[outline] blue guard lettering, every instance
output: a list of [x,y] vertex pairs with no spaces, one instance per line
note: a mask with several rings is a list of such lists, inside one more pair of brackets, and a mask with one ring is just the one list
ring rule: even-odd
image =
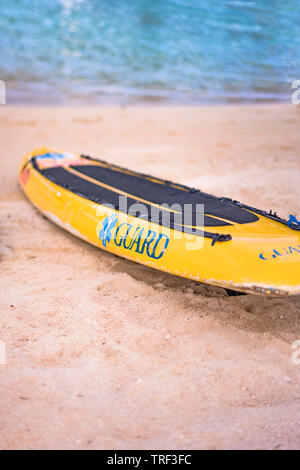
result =
[[[170,239],[166,234],[158,234],[152,230],[145,232],[145,228],[139,226],[134,229],[132,224],[124,222],[118,225],[118,218],[117,214],[112,214],[111,216],[107,216],[102,222],[102,227],[98,234],[98,237],[105,249],[109,243],[113,240],[113,242],[117,247],[122,247],[127,250],[134,251],[140,254],[145,254],[150,258],[158,260],[158,259],[162,258],[168,248]],[[114,234],[111,232],[116,228]]]

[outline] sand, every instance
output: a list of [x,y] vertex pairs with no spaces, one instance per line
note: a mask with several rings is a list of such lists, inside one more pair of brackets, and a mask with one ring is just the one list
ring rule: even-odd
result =
[[25,152],[42,145],[90,154],[130,168],[201,188],[206,191],[235,198],[264,209],[273,209],[286,218],[291,212],[300,217],[300,170],[299,143],[300,108],[290,105],[195,108],[161,107],[112,108],[0,107],[0,340],[6,344],[6,365],[0,365],[0,449],[221,449],[279,449],[300,447],[300,366],[292,362],[292,343],[300,338],[300,298],[279,299],[247,295],[232,297],[222,290],[163,274],[103,252],[73,237],[40,216],[23,195],[18,186],[18,165]]

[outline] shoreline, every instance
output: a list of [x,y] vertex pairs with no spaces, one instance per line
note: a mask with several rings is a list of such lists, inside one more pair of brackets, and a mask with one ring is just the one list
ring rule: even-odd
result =
[[96,109],[94,108],[103,109],[117,109],[128,108],[126,109],[152,108],[156,109],[163,108],[193,109],[197,108],[201,109],[206,108],[243,108],[250,107],[248,108],[261,107],[291,107],[300,110],[300,105],[296,105],[289,101],[275,101],[273,102],[253,102],[249,103],[245,102],[231,103],[204,103],[200,105],[198,104],[184,104],[176,103],[172,104],[166,103],[148,103],[126,104],[119,103],[103,104],[96,103],[94,104],[90,103],[86,104],[85,103],[75,104],[70,103],[68,104],[45,104],[39,103],[35,104],[29,103],[6,103],[0,105],[0,110],[6,108],[22,108],[26,109],[30,108],[34,109],[51,108],[56,108],[60,109],[62,108],[71,109],[75,108],[82,109]]
[[81,97],[78,102],[74,101],[54,102],[33,101],[31,96],[28,101],[12,101],[8,98],[6,101],[5,106],[14,107],[65,107],[97,107],[101,108],[112,107],[133,107],[171,107],[190,108],[216,107],[239,106],[243,107],[248,106],[273,106],[271,105],[285,106],[293,104],[291,101],[291,97],[287,97],[280,99],[263,99],[251,100],[235,98],[224,100],[205,100],[201,101],[187,100],[169,101],[165,99],[158,99],[156,98],[143,100],[143,98],[135,101],[123,101],[118,96],[114,102],[114,100],[110,101],[103,100],[103,102],[88,100],[84,103]]

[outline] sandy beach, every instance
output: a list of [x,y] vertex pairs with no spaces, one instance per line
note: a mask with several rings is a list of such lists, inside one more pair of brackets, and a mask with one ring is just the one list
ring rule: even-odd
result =
[[290,449],[300,448],[300,366],[292,362],[293,342],[300,339],[300,298],[276,298],[251,295],[229,296],[225,290],[173,277],[116,257],[75,238],[42,217],[27,200],[18,186],[18,165],[26,152],[43,145],[92,155],[135,170],[183,183],[220,196],[228,196],[266,210],[274,209],[283,217],[293,214],[300,218],[300,132],[300,108],[292,105],[253,105],[249,106],[179,107],[0,107],[0,340],[6,345],[6,364],[0,364],[0,449]]

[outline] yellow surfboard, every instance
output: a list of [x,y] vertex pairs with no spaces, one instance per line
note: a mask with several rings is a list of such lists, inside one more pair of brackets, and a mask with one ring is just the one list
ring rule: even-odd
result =
[[267,213],[226,198],[218,198],[195,189],[131,171],[90,157],[47,148],[39,148],[25,156],[20,168],[20,183],[29,200],[49,219],[78,237],[98,247],[120,256],[171,274],[238,291],[276,295],[291,295],[300,294],[300,223],[291,215],[289,221],[281,219],[274,213]]

